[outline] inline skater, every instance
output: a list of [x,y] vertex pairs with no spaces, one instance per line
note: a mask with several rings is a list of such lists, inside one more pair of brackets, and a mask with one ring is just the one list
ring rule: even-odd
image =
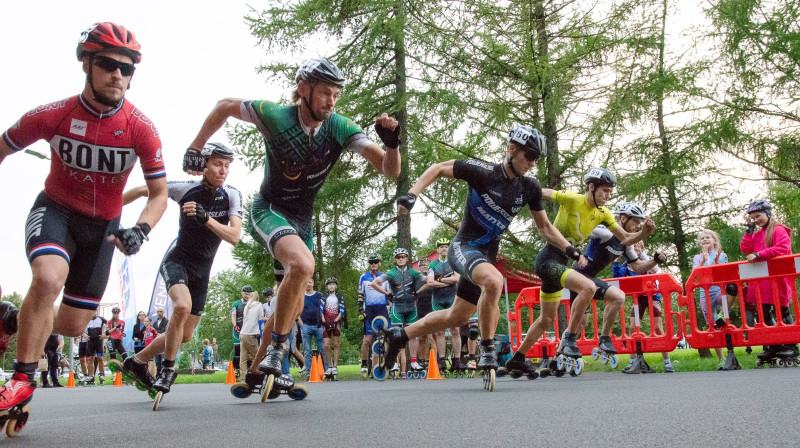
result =
[[333,379],[337,379],[338,375],[338,362],[340,351],[340,340],[342,324],[346,325],[346,313],[345,302],[343,296],[337,292],[338,284],[338,279],[335,277],[330,277],[325,280],[327,292],[321,305],[321,314],[323,326],[323,341],[329,366],[325,373],[326,378]]
[[[233,151],[219,143],[209,143],[203,147],[201,154],[204,162],[202,180],[168,182],[169,197],[181,206],[178,238],[174,248],[168,253],[159,269],[173,304],[172,314],[165,333],[160,334],[141,351],[125,360],[123,370],[150,389],[163,393],[168,393],[177,376],[175,369],[175,360],[181,344],[190,341],[204,311],[212,263],[222,240],[234,246],[240,241],[243,211],[241,193],[235,187],[225,184],[234,156]],[[163,352],[164,356],[161,373],[154,379],[147,369],[147,363],[156,355]],[[125,204],[147,194],[147,189],[138,186],[125,193]]]
[[265,357],[259,368],[268,375],[281,376],[281,363],[288,353],[285,344],[293,323],[302,310],[304,290],[314,271],[314,258],[310,250],[312,246],[312,215],[314,200],[325,179],[344,150],[358,153],[382,174],[394,178],[400,173],[399,129],[397,121],[385,114],[377,118],[375,130],[386,147],[386,151],[370,140],[355,122],[333,112],[345,82],[344,76],[336,65],[325,59],[309,59],[300,66],[295,77],[297,88],[292,94],[293,105],[283,106],[266,101],[254,101],[230,98],[219,101],[205,121],[186,154],[187,172],[195,173],[192,163],[199,148],[232,117],[252,123],[265,138],[265,176],[250,215],[251,229],[254,238],[269,251],[275,260],[275,275],[280,284],[277,294],[278,300],[274,314],[266,323],[264,333],[271,332],[270,337],[264,337],[257,357],[266,353],[268,343],[274,347]]
[[[372,281],[371,287],[380,293],[386,295],[391,294],[392,298],[390,317],[391,326],[405,327],[417,321],[416,296],[419,291],[426,288],[425,277],[418,271],[408,266],[409,256],[408,250],[404,248],[396,248],[393,254],[396,266]],[[422,371],[422,366],[417,362],[418,348],[418,339],[413,339],[408,342],[411,359],[410,369],[417,372]],[[399,369],[401,373],[405,373],[406,363],[402,352]],[[387,282],[389,286],[388,290],[383,288]],[[396,370],[394,366],[391,370]]]
[[[52,332],[68,337],[80,335],[92,317],[106,288],[114,246],[127,255],[136,254],[166,208],[166,176],[161,151],[162,145],[154,125],[143,113],[124,98],[137,63],[141,61],[140,44],[129,30],[116,24],[104,22],[94,24],[82,33],[76,49],[76,55],[86,75],[82,92],[78,95],[38,107],[23,115],[0,139],[0,162],[39,140],[47,140],[51,146],[51,167],[43,190],[34,203],[26,223],[26,249],[32,272],[31,285],[19,312],[7,302],[0,303],[0,335],[10,335],[18,332],[17,347],[18,362],[13,376],[0,391],[0,409],[8,409],[29,402],[33,393],[35,370],[47,339]],[[132,227],[121,229],[119,225],[122,205],[122,190],[138,159],[151,194],[150,199]],[[63,287],[63,299],[56,313],[52,308]]]
[[108,342],[109,356],[110,360],[115,360],[117,353],[119,353],[122,361],[124,362],[128,355],[123,345],[122,340],[125,335],[125,321],[119,318],[120,311],[120,307],[112,307],[112,318],[108,321],[107,326],[106,334],[108,337]]
[[499,303],[503,282],[502,274],[494,267],[501,235],[523,207],[528,204],[539,232],[548,241],[558,247],[567,248],[568,242],[549,221],[541,205],[541,187],[536,179],[523,176],[535,165],[538,158],[546,152],[545,140],[538,130],[526,125],[515,125],[509,134],[506,159],[501,165],[474,160],[452,160],[438,163],[428,168],[407,193],[398,199],[398,213],[408,213],[414,205],[417,195],[440,177],[459,179],[467,182],[469,190],[462,223],[449,248],[449,257],[460,276],[454,305],[446,310],[435,311],[405,329],[390,328],[387,335],[389,342],[386,355],[386,364],[391,365],[400,349],[412,338],[464,323],[478,310],[481,339],[479,367],[487,373],[485,387],[492,391],[494,386],[494,373],[498,366],[494,336],[499,316]]
[[[570,243],[566,251],[562,251],[550,244],[546,245],[537,255],[534,267],[537,275],[542,279],[541,292],[541,313],[529,328],[517,352],[527,353],[530,348],[553,323],[560,303],[563,287],[576,292],[568,326],[556,352],[576,361],[568,361],[568,370],[583,368],[577,361],[582,357],[576,342],[577,333],[585,312],[592,297],[605,297],[609,289],[608,284],[598,279],[587,276],[574,269],[566,267],[569,259],[586,261],[575,266],[579,269],[584,269],[587,262],[578,248],[599,224],[603,224],[625,246],[631,245],[651,234],[655,226],[650,218],[645,218],[642,230],[631,234],[618,225],[613,215],[605,206],[616,184],[616,176],[605,168],[591,168],[584,177],[585,193],[579,194],[566,190],[558,191],[543,189],[543,198],[558,202],[560,206],[553,224],[566,238]],[[616,352],[607,337],[612,327],[604,322],[604,336],[601,341],[601,348]],[[609,305],[618,306],[620,302],[616,299]],[[611,295],[619,296],[612,290]]]
[[[377,278],[385,274],[380,271],[382,259],[377,253],[370,253],[368,256],[369,270],[362,275],[359,280],[358,293],[358,300],[359,320],[363,321],[364,327],[364,335],[362,339],[361,352],[361,372],[362,378],[366,378],[371,373],[369,365],[369,357],[370,349],[373,337],[372,325],[371,324],[375,317],[382,316],[389,322],[388,303],[386,294],[381,293],[372,287],[372,282]],[[377,357],[372,355],[372,365],[377,365]],[[381,287],[384,290],[390,289],[388,283],[384,283]]]
[[[432,295],[432,311],[438,311],[447,309],[452,306],[456,296],[456,291],[460,275],[454,270],[447,258],[450,241],[446,238],[442,238],[437,241],[437,250],[439,258],[431,263],[426,278],[427,284],[433,288]],[[460,326],[450,327],[452,348],[451,371],[463,370],[467,367],[461,363],[460,356],[461,349]],[[444,330],[440,330],[434,334],[437,348],[438,364],[440,372],[446,372],[446,339]]]

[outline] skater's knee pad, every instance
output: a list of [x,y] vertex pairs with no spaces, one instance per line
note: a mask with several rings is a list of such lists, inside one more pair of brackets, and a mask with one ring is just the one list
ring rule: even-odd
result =
[[477,340],[479,332],[479,331],[477,327],[472,326],[469,328],[469,332],[468,336],[470,340]]

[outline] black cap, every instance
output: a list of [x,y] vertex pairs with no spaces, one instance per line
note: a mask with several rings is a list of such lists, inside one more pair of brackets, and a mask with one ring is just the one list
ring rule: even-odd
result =
[[246,285],[242,288],[242,292],[247,292],[249,293],[254,291],[253,289],[250,285]]

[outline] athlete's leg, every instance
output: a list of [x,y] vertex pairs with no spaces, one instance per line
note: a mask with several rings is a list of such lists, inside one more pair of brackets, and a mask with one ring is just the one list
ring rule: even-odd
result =
[[[435,331],[434,335],[437,351],[437,356],[441,357],[445,356],[446,350],[446,339],[445,330]],[[440,311],[445,311],[449,309],[448,308]]]
[[455,359],[460,358],[461,352],[462,343],[460,333],[460,326],[454,326],[450,328],[452,337],[451,341],[452,347],[452,358]]
[[273,250],[275,257],[284,268],[285,272],[281,285],[277,293],[277,302],[275,311],[273,315],[275,319],[273,333],[280,335],[288,334],[296,317],[302,312],[304,291],[308,282],[313,277],[315,262],[312,254],[303,240],[296,235],[290,234],[279,239],[274,245]]
[[567,332],[576,334],[579,329],[580,322],[591,300],[595,293],[596,287],[595,283],[591,279],[576,271],[569,270],[564,281],[564,287],[578,294],[577,295],[571,307],[570,317],[567,329]]
[[[483,340],[489,340],[494,338],[495,333],[499,317],[499,301],[503,286],[503,278],[501,273],[490,263],[480,263],[473,270],[471,276],[474,284],[481,288],[481,293],[478,303],[478,317],[480,334],[482,335]],[[465,317],[467,318],[455,323],[460,325],[468,321],[469,316]]]
[[[324,350],[326,353],[328,360],[332,360],[333,353],[332,348],[331,338],[326,329],[323,333],[323,338]],[[333,365],[330,361],[328,368],[329,370]]]
[[560,301],[547,302],[543,301],[541,303],[541,313],[528,329],[524,338],[517,352],[527,353],[530,349],[541,337],[547,329],[553,326],[557,313]]
[[457,296],[452,307],[446,309],[432,312],[422,319],[404,329],[409,339],[409,340],[447,328],[459,323],[466,322],[470,316],[474,314],[477,307]]
[[[27,363],[36,363],[43,352],[44,346],[49,335],[54,331],[65,336],[77,336],[82,334],[93,314],[92,310],[81,310],[66,306],[60,308],[69,308],[69,313],[73,315],[75,322],[68,326],[54,327],[53,307],[66,281],[69,270],[69,265],[65,259],[60,256],[52,255],[45,255],[35,258],[31,264],[32,274],[31,285],[21,306],[17,317],[18,327],[21,331],[17,331],[17,356],[18,362]],[[56,319],[56,325],[60,320]]]
[[605,301],[605,306],[603,316],[603,321],[601,335],[606,336],[610,335],[617,316],[619,316],[621,308],[624,305],[625,295],[623,291],[617,287],[611,286],[606,292],[604,297]]

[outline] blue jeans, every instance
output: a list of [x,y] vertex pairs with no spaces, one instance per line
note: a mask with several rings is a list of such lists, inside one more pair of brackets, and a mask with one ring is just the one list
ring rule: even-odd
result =
[[303,342],[303,352],[307,369],[306,375],[309,376],[312,364],[312,335],[316,340],[318,350],[322,355],[324,369],[327,370],[328,366],[323,341],[323,326],[308,325],[304,324],[301,328],[301,334]]

